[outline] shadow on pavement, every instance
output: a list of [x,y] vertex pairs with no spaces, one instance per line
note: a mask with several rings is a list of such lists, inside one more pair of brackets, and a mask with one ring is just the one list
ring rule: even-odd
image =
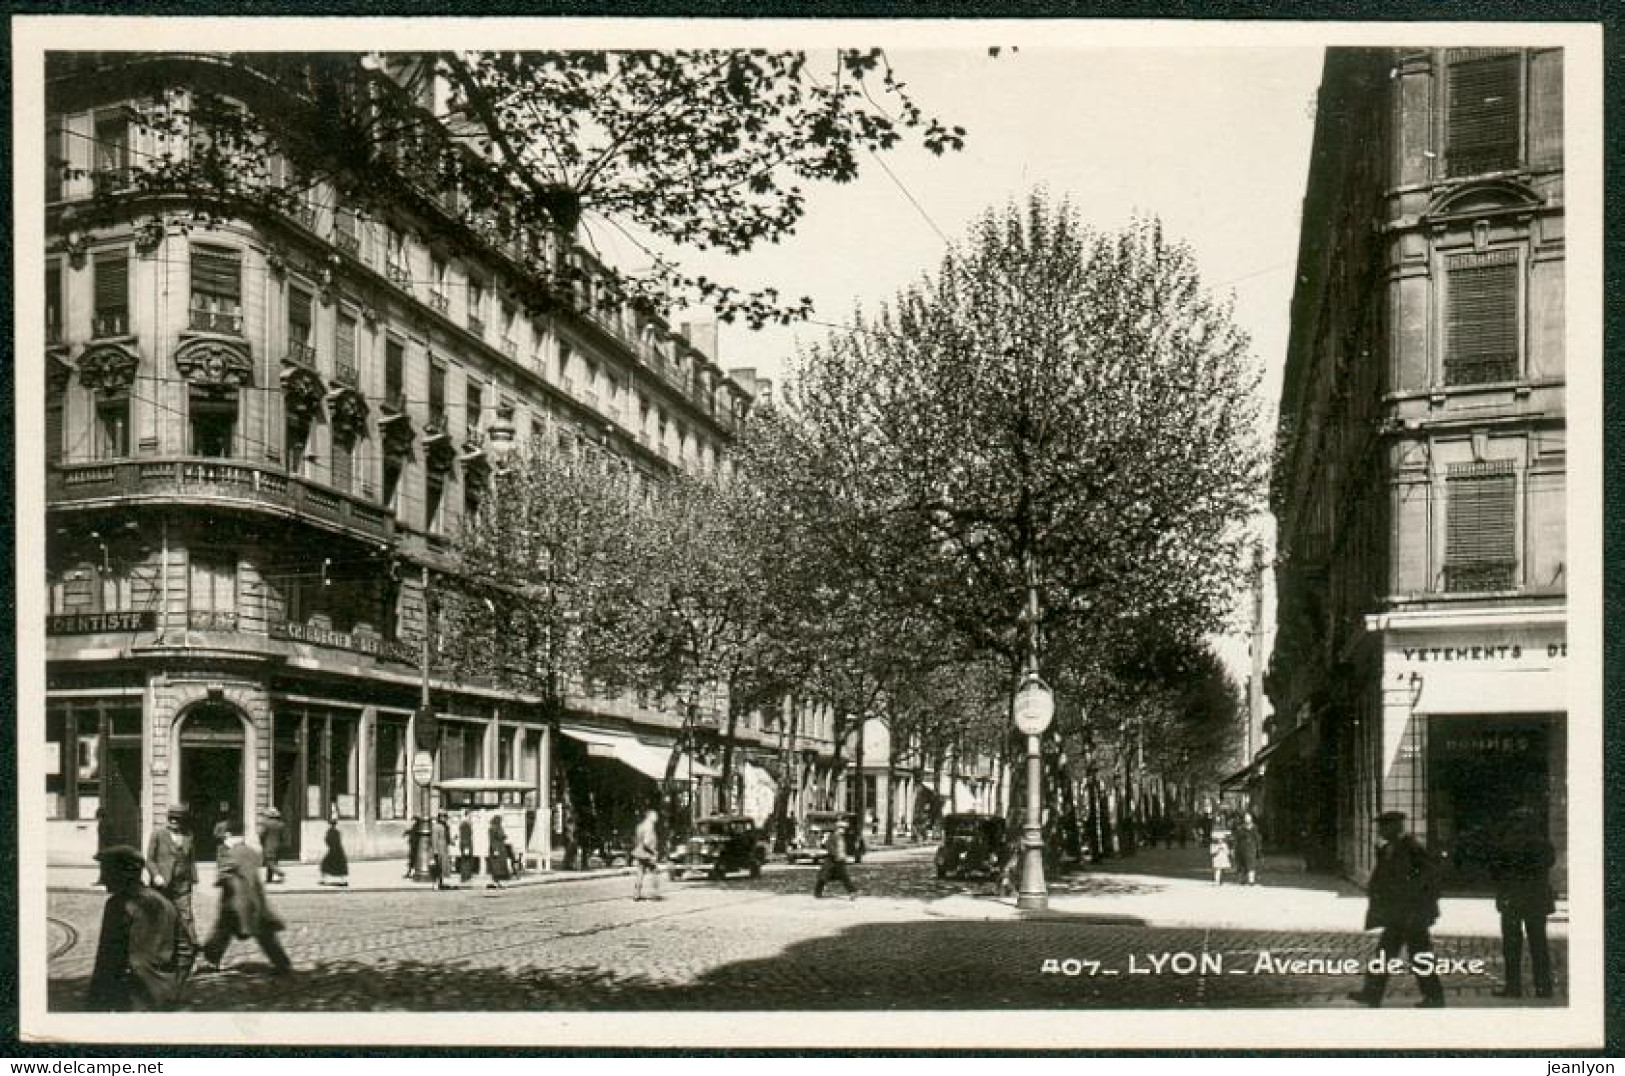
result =
[[[300,965],[290,978],[266,975],[264,965],[244,963],[194,982],[190,1011],[368,1011],[867,1010],[1145,1008],[1348,1007],[1344,994],[1360,984],[1359,972],[1298,974],[1280,966],[1259,970],[1261,952],[1276,958],[1369,959],[1369,936],[1172,928],[1125,929],[1070,921],[957,922],[926,920],[856,924],[788,946],[770,957],[729,962],[701,970],[662,964],[662,954],[608,943],[601,964],[545,967],[545,946],[514,966],[403,958],[335,959]],[[1435,942],[1438,956],[1484,959],[1487,974],[1447,976],[1446,985],[1455,1008],[1497,1004],[1489,992],[1500,983],[1498,944],[1489,938],[1444,938]],[[50,1004],[54,1011],[77,1009],[87,983],[82,975],[51,981]],[[1389,987],[1392,1007],[1409,1007],[1418,997],[1409,976],[1395,978]],[[1559,982],[1566,981],[1566,945],[1553,943]]]

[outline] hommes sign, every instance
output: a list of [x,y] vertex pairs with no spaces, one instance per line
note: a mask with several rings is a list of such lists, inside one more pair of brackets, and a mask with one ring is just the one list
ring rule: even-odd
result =
[[342,649],[414,666],[417,660],[410,647],[402,643],[373,636],[338,631],[295,622],[274,621],[269,624],[269,634],[273,637],[329,648]]

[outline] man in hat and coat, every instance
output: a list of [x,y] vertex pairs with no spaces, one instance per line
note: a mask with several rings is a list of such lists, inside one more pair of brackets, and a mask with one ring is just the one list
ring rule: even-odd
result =
[[153,1011],[173,1009],[181,1002],[189,968],[184,952],[184,932],[178,912],[168,898],[143,883],[142,876],[147,861],[137,848],[116,844],[100,851],[95,857],[101,868],[102,882],[109,894],[103,913],[95,961],[87,994],[87,1007],[95,1011]]
[[1496,889],[1496,904],[1500,917],[1506,985],[1495,993],[1503,998],[1523,996],[1522,969],[1523,941],[1527,934],[1536,997],[1552,997],[1553,981],[1547,933],[1547,918],[1556,908],[1550,877],[1555,858],[1554,847],[1540,831],[1535,812],[1522,807],[1513,814],[1507,831],[1493,848],[1490,866]]
[[218,970],[220,961],[233,939],[254,938],[279,974],[291,972],[291,963],[276,934],[286,926],[268,903],[261,875],[262,860],[258,852],[244,842],[240,834],[232,833],[217,862],[217,885],[223,890],[214,931],[202,947],[209,971]]
[[263,813],[258,832],[265,870],[265,882],[271,883],[284,881],[284,875],[279,866],[284,834],[284,826],[278,809],[270,805]]
[[847,864],[849,856],[848,845],[848,822],[843,817],[830,829],[826,844],[826,854],[821,864],[814,891],[815,898],[821,898],[826,885],[838,879],[846,889],[850,900],[856,900],[856,889],[849,875]]
[[446,885],[450,862],[450,834],[448,817],[445,811],[437,813],[431,828],[431,873],[437,889],[450,888]]
[[193,908],[193,890],[197,880],[193,839],[184,826],[189,815],[185,805],[173,805],[168,808],[165,828],[155,832],[149,841],[146,858],[146,867],[153,887],[169,899],[174,906],[184,927],[187,949],[184,957],[189,967],[194,960],[199,942]]
[[1419,954],[1432,952],[1429,930],[1438,917],[1438,876],[1433,858],[1423,846],[1405,831],[1406,814],[1389,810],[1376,818],[1380,840],[1376,865],[1368,882],[1369,905],[1364,929],[1381,928],[1378,951],[1383,970],[1368,972],[1363,989],[1349,994],[1351,999],[1371,1007],[1380,1007],[1387,983],[1387,963],[1405,951],[1412,965],[1423,997],[1418,1007],[1445,1007],[1443,988],[1436,972],[1429,968],[1426,973],[1414,966]]

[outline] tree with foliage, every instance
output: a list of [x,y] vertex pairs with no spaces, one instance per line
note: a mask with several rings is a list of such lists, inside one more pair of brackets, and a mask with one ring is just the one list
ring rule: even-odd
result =
[[1088,230],[1071,207],[1037,195],[977,221],[968,242],[949,251],[936,275],[806,356],[793,389],[797,406],[834,465],[842,498],[863,508],[860,516],[831,535],[847,558],[981,649],[1020,669],[1028,637],[1023,617],[1030,582],[1038,592],[1040,637],[1072,636],[1072,650],[1148,619],[1203,630],[1218,624],[1243,578],[1244,526],[1262,491],[1263,456],[1253,437],[1256,376],[1229,310],[1202,287],[1192,253],[1148,219],[1115,234]]
[[179,89],[165,79],[162,54],[137,56],[151,68],[145,104],[133,117],[152,150],[133,161],[128,179],[136,192],[186,192],[195,207],[212,203],[229,216],[245,205],[294,212],[316,184],[331,185],[351,210],[379,214],[413,195],[456,217],[460,228],[434,238],[444,246],[494,244],[526,262],[533,311],[582,293],[564,247],[594,221],[607,222],[646,248],[654,266],[638,276],[615,274],[598,301],[630,300],[655,310],[693,299],[710,304],[726,319],[743,318],[755,325],[807,315],[810,299],[783,300],[772,288],[748,291],[684,271],[664,250],[746,251],[791,235],[807,210],[802,183],[852,181],[865,154],[891,150],[910,134],[936,154],[962,148],[965,132],[925,113],[880,50],[838,50],[821,58],[797,51],[732,50],[221,54]]

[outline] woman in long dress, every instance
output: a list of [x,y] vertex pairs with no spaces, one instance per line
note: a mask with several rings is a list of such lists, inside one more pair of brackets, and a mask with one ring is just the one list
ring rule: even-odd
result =
[[487,867],[491,880],[487,888],[504,888],[503,883],[512,875],[507,840],[500,814],[493,813],[490,820],[488,834]]
[[325,836],[326,852],[320,864],[320,884],[344,887],[348,887],[348,862],[338,825],[337,813],[329,817],[329,826]]

